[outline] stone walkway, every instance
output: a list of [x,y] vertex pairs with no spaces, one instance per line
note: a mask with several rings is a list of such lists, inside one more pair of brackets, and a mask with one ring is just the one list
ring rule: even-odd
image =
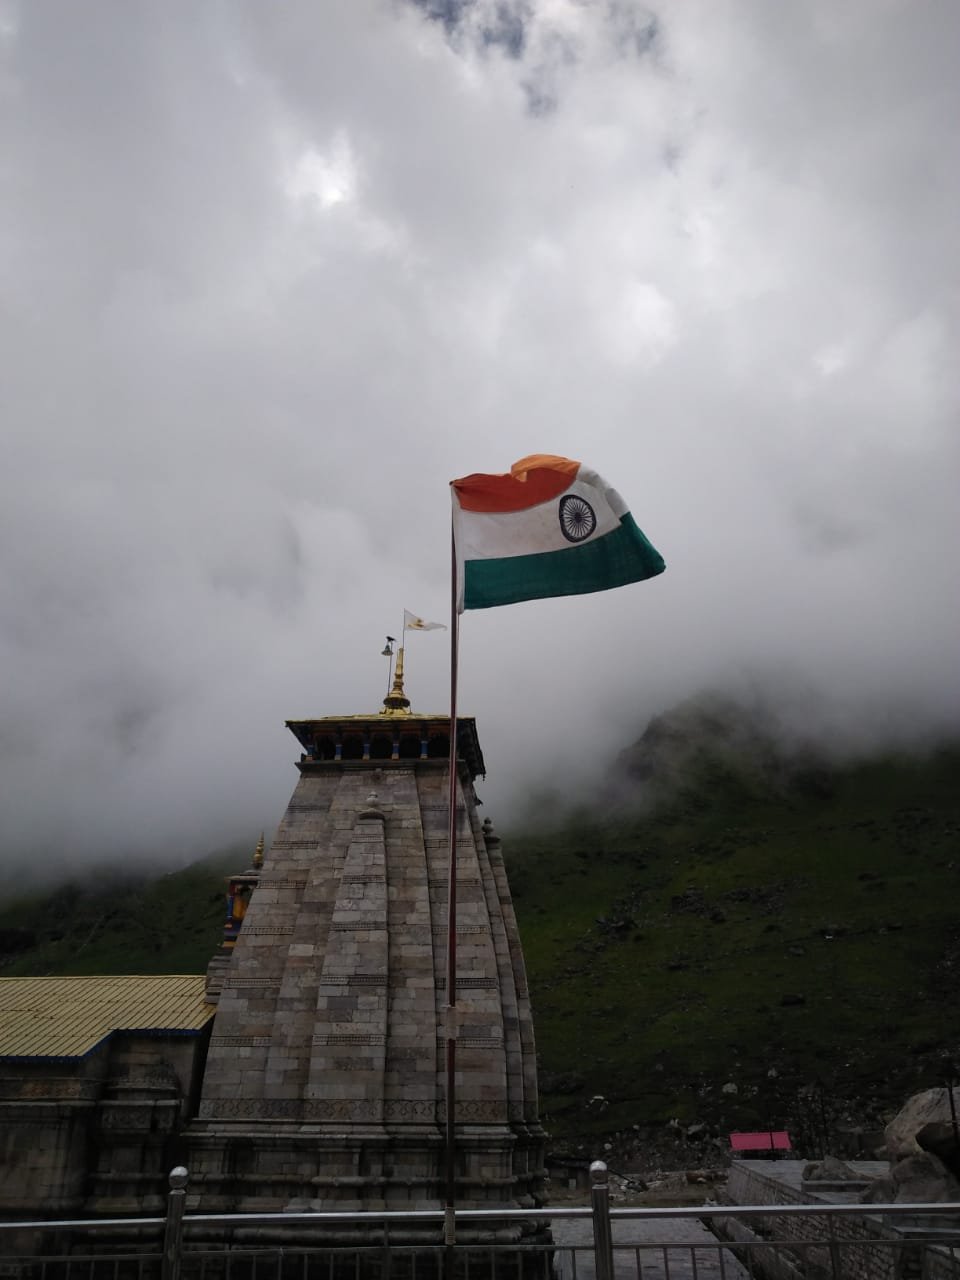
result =
[[[724,1249],[721,1263],[718,1241],[699,1221],[692,1219],[662,1218],[613,1222],[615,1280],[746,1280],[749,1274],[729,1249]],[[552,1225],[554,1241],[558,1247],[555,1264],[558,1280],[595,1280],[596,1274],[592,1247],[592,1226],[588,1220],[558,1219]]]

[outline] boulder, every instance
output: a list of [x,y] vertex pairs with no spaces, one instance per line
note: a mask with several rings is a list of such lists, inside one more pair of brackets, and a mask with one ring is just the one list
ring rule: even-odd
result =
[[833,1156],[828,1155],[821,1161],[808,1163],[802,1171],[802,1182],[835,1182],[850,1181],[863,1182],[863,1175],[857,1172],[841,1160]]
[[878,1180],[861,1197],[861,1203],[893,1203],[916,1204],[960,1201],[960,1184],[937,1157],[928,1152],[898,1160],[891,1168],[889,1176]]
[[948,1090],[944,1088],[933,1088],[912,1096],[893,1120],[885,1128],[885,1154],[890,1161],[894,1162],[903,1158],[922,1154],[923,1148],[917,1140],[917,1134],[930,1124],[949,1125],[952,1133],[952,1123]]
[[951,1119],[951,1122],[934,1121],[923,1125],[915,1135],[916,1141],[921,1149],[938,1157],[946,1166],[954,1177],[960,1178],[960,1142],[958,1142],[957,1132]]

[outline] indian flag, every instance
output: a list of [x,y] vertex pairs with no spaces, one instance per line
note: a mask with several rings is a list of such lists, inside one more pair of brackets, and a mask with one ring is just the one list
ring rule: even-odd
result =
[[641,531],[618,493],[593,471],[576,461],[550,455],[532,455],[515,463],[508,474],[473,474],[452,482],[459,596],[458,610],[492,607],[532,599],[600,591],[656,576],[666,568],[662,558]]

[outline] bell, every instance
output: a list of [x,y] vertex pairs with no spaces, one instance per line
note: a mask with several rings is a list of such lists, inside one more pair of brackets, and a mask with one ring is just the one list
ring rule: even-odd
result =
[[392,656],[393,652],[389,642],[382,651],[382,656],[388,657]]

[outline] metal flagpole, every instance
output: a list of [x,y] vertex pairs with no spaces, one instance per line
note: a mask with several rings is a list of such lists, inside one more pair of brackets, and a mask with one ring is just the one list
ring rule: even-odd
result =
[[406,612],[404,614],[400,631],[400,636],[398,648],[401,654],[403,654],[405,648],[406,634]]
[[456,542],[455,527],[451,524],[451,693],[449,759],[449,808],[448,839],[449,865],[447,919],[446,1022],[444,1030],[446,1054],[446,1193],[444,1223],[444,1243],[451,1247],[455,1242],[456,1157],[455,1148],[455,1085],[457,1022],[456,1003],[456,913],[457,771],[457,702],[459,623]]

